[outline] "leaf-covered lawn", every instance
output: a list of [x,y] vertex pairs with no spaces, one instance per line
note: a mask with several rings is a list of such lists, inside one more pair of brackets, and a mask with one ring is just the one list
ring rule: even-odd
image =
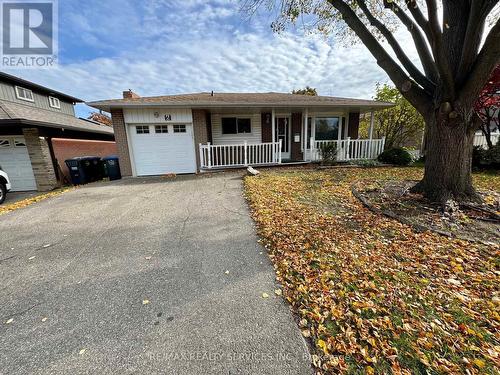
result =
[[[350,187],[353,182],[368,179],[419,179],[423,171],[417,168],[378,168],[374,169],[340,169],[324,171],[271,171],[245,179],[245,190],[263,242],[269,252],[286,297],[298,315],[303,335],[310,338],[313,349],[313,362],[319,373],[383,374],[500,373],[500,247],[472,244],[458,240],[451,240],[433,233],[416,233],[401,223],[372,213],[363,207],[351,194]],[[474,175],[477,188],[500,190],[500,174]]]

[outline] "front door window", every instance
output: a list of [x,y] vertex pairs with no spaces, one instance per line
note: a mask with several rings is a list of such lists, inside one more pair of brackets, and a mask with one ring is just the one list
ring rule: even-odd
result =
[[282,153],[285,154],[289,153],[289,119],[286,117],[279,117],[277,118],[276,119],[276,139],[277,141],[281,140],[282,142]]

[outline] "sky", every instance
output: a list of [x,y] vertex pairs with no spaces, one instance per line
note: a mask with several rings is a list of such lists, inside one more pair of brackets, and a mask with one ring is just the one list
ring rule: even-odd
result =
[[[317,35],[311,35],[298,28],[292,28],[281,34],[274,34],[271,29],[272,15],[263,11],[249,18],[240,11],[241,3],[237,0],[85,0],[59,0],[59,63],[56,68],[40,70],[5,70],[10,73],[88,101],[121,97],[122,91],[130,89],[142,96],[160,95],[206,91],[225,92],[286,92],[307,86],[316,87],[320,95],[362,98],[372,98],[376,82],[390,82],[387,76],[362,44],[344,45]],[[397,33],[404,46],[410,45],[407,33],[402,31]],[[78,116],[88,116],[89,108],[80,104],[77,109]],[[414,56],[414,50],[408,53]]]

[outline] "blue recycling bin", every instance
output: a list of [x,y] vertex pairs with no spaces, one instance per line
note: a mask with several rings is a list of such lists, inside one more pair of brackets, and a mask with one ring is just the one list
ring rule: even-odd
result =
[[119,158],[117,156],[113,155],[109,156],[102,159],[106,172],[106,174],[111,181],[116,180],[122,179],[119,162]]

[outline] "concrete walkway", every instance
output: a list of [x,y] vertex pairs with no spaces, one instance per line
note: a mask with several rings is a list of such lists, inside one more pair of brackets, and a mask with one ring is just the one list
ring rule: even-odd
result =
[[[242,194],[242,183],[239,174],[230,173],[201,177],[180,177],[176,179],[133,179],[89,185],[0,217],[0,374],[312,374],[305,344],[286,304],[274,294],[275,274],[267,255],[258,242]],[[270,298],[261,298],[264,291]]]

